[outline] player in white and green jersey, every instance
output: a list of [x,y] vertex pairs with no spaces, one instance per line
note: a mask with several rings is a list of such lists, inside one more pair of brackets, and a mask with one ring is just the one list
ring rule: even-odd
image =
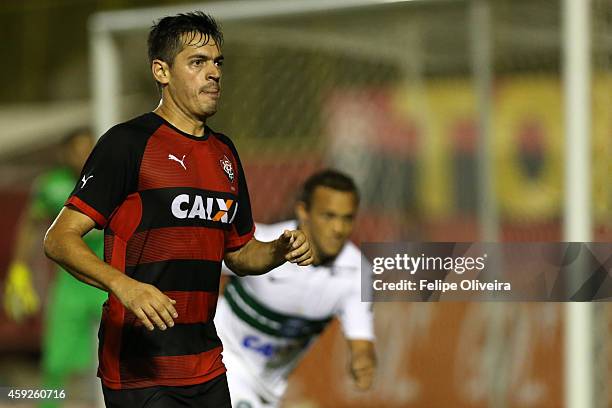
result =
[[228,383],[234,408],[277,407],[287,386],[287,378],[313,342],[335,316],[339,319],[351,352],[350,371],[358,389],[368,389],[372,384],[375,368],[372,304],[361,301],[361,277],[360,273],[362,256],[358,248],[348,240],[352,232],[359,199],[357,190],[352,180],[344,174],[329,169],[311,176],[304,185],[302,195],[296,206],[297,220],[271,225],[257,225],[256,238],[263,241],[273,240],[285,230],[302,229],[309,238],[317,261],[316,266],[298,268],[291,264],[284,264],[263,276],[231,277],[217,308],[215,323],[224,346],[223,360],[227,368]]

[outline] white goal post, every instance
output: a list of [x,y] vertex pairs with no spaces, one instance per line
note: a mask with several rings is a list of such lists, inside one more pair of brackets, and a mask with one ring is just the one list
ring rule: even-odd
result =
[[259,0],[239,0],[235,1],[186,4],[172,7],[159,7],[96,13],[91,16],[88,27],[89,31],[91,80],[93,107],[93,128],[99,135],[116,123],[118,116],[118,100],[121,93],[119,75],[121,64],[113,37],[116,33],[138,30],[146,30],[160,17],[201,9],[205,10],[219,20],[226,21],[263,17],[312,13],[333,9],[337,10],[373,6],[383,4],[409,2],[413,0]]
[[[562,18],[563,22],[563,73],[565,136],[565,186],[564,240],[568,242],[588,242],[592,240],[591,179],[590,165],[591,161],[591,50],[590,46],[591,14],[591,0],[563,0]],[[594,365],[595,361],[594,348],[594,305],[587,302],[566,303],[565,338],[565,396],[566,406],[572,408],[584,407],[588,408],[595,407],[595,376]],[[579,276],[585,276],[579,265],[576,270]]]
[[[121,74],[122,67],[115,35],[121,33],[147,30],[157,18],[202,8],[222,21],[232,21],[266,17],[312,13],[330,10],[354,9],[392,3],[407,3],[417,0],[236,0],[232,1],[186,4],[175,6],[101,12],[92,15],[89,24],[89,32],[92,109],[92,123],[97,136],[119,121],[120,116]],[[563,82],[565,97],[565,128],[566,136],[564,237],[565,241],[591,241],[591,199],[589,166],[590,162],[590,64],[589,39],[591,2],[587,0],[562,0],[563,6]],[[587,303],[568,303],[566,308],[565,353],[565,405],[569,408],[595,408],[594,390],[592,305]],[[458,0],[468,4],[471,0]]]

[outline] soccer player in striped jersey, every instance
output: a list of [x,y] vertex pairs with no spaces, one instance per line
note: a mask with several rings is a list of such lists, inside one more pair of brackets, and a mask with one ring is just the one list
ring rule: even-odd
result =
[[359,199],[358,192],[352,180],[344,174],[330,169],[313,175],[305,182],[301,197],[295,208],[297,220],[270,225],[258,225],[256,237],[264,241],[273,239],[284,230],[297,228],[305,233],[310,240],[317,264],[299,269],[288,263],[261,277],[231,277],[219,302],[215,322],[224,345],[223,359],[228,370],[227,374],[233,408],[268,408],[277,407],[287,386],[287,378],[309,347],[334,316],[339,319],[350,350],[350,371],[357,388],[365,390],[371,386],[375,370],[373,319],[371,303],[361,302],[360,273],[362,256],[359,249],[348,240],[352,232]]
[[[109,293],[103,312],[100,328],[99,371],[107,407],[152,408],[192,407],[230,407],[230,398],[221,353],[222,347],[213,322],[216,307],[222,260],[245,275],[265,273],[287,261],[304,266],[313,262],[309,243],[302,231],[288,229],[270,242],[261,242],[255,239],[247,184],[237,151],[228,137],[205,126],[207,119],[215,113],[220,95],[223,57],[221,53],[222,34],[214,19],[201,11],[162,18],[150,31],[148,44],[152,74],[161,91],[161,102],[155,110],[113,127],[101,137],[84,166],[80,179],[45,238],[45,253],[78,278]],[[105,263],[98,259],[80,238],[93,228],[105,229]]]

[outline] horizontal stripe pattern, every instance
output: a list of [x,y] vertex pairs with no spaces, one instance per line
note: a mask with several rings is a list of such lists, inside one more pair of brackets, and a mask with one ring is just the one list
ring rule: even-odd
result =
[[[179,317],[172,319],[177,324],[187,324],[207,322],[212,321],[214,317],[216,309],[216,305],[218,300],[218,293],[214,292],[179,292],[162,292],[169,297],[177,302],[173,305]],[[144,324],[130,311],[126,309],[126,324],[137,326],[141,326]]]
[[[190,139],[165,125],[160,117],[150,113],[114,128],[121,130],[109,150],[109,154],[130,152],[126,168],[110,167],[103,182],[109,187],[117,185],[128,198],[116,204],[103,188],[94,201],[103,203],[90,208],[82,205],[83,211],[99,224],[107,227],[106,258],[113,266],[138,280],[156,286],[176,302],[175,307],[179,314],[174,326],[164,331],[157,329],[151,332],[112,295],[106,305],[101,330],[100,375],[105,385],[116,390],[161,385],[177,386],[203,383],[225,372],[221,357],[222,348],[213,323],[218,295],[220,264],[227,247],[240,247],[250,238],[252,223],[247,190],[237,154],[228,138],[220,139],[207,130],[211,138]],[[223,168],[228,169],[227,160],[231,161],[234,177],[229,177]]]
[[[155,132],[149,140],[143,155],[139,177],[139,191],[183,185],[206,189],[212,189],[220,191],[230,191],[230,186],[237,187],[237,176],[232,183],[224,171],[221,161],[225,155],[231,162],[236,175],[238,170],[238,161],[233,151],[228,144],[229,140],[223,141],[207,129],[207,133],[213,137],[200,138],[196,141],[188,138],[168,126],[161,125]],[[183,163],[170,158],[170,154]]]
[[129,324],[127,318],[122,331],[121,350],[121,361],[137,357],[149,358],[159,356],[173,356],[199,354],[217,347],[221,346],[221,342],[216,332],[213,322],[185,324],[177,324],[173,327],[163,331],[159,329],[150,331],[141,325]]
[[225,237],[223,231],[196,227],[176,227],[155,229],[134,234],[128,242],[126,258],[126,267],[133,266],[139,264],[181,259],[204,260],[221,262],[223,258]]
[[126,267],[126,274],[132,278],[144,283],[152,284],[162,291],[194,291],[217,292],[219,288],[219,282],[221,270],[221,262],[217,261],[186,259],[178,259],[174,260],[145,263]]
[[204,322],[209,322],[213,320],[215,314],[218,297],[218,292],[164,292],[167,296],[176,301],[174,307],[178,314],[175,323],[180,324]]
[[121,387],[106,383],[104,384],[116,389],[121,388],[125,389],[147,387],[161,384],[171,386],[178,386],[205,382],[225,372],[225,368],[223,364],[221,355],[222,347],[216,347],[210,350],[193,355],[151,357],[153,358],[132,357],[121,361],[120,368]]

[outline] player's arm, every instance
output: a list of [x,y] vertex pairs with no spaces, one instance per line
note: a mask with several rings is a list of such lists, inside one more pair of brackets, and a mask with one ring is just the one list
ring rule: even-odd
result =
[[74,210],[65,207],[58,216],[46,233],[44,241],[44,249],[47,256],[62,266],[79,280],[83,282],[103,290],[109,291],[108,286],[104,283],[105,279],[98,280],[80,272],[83,268],[80,266],[85,264],[85,269],[91,269],[91,265],[100,266],[96,263],[100,262],[104,264],[83,241],[82,237],[95,227],[95,223],[88,217]]
[[288,261],[303,266],[313,264],[312,253],[308,240],[303,232],[298,230],[286,230],[276,240],[269,242],[263,242],[253,238],[254,224],[252,217],[250,201],[247,184],[241,163],[235,147],[229,138],[221,136],[230,148],[235,159],[237,179],[237,183],[239,187],[238,198],[238,212],[234,218],[232,229],[226,232],[226,250],[224,256],[224,260],[228,268],[240,276],[264,274]]
[[309,265],[313,263],[313,257],[310,245],[304,233],[298,230],[285,230],[279,238],[270,242],[263,242],[253,238],[248,241],[244,246],[236,250],[226,252],[224,259],[228,267],[239,276],[254,275],[260,275],[266,273],[287,261],[303,266]]
[[369,340],[348,340],[350,352],[350,371],[356,386],[361,390],[366,390],[371,387],[374,379],[376,367],[376,360],[375,356],[374,343]]
[[[374,312],[372,303],[362,301],[361,296],[361,287],[362,283],[358,273],[350,283],[350,289],[342,299],[338,316],[341,323],[344,334],[347,339],[350,355],[349,369],[352,377],[357,388],[365,391],[371,387],[375,377],[376,367],[376,360],[374,342],[375,338],[374,329]],[[354,262],[355,269],[359,270],[362,259],[360,255]]]
[[173,319],[178,315],[173,305],[175,302],[153,286],[134,280],[118,270],[100,260],[95,254],[85,243],[82,238],[89,231],[94,228],[95,222],[88,216],[68,207],[64,207],[45,235],[44,246],[45,254],[50,258],[62,266],[79,280],[96,287],[110,292],[118,298],[126,308],[133,312],[149,330],[153,330],[155,325],[163,330],[174,325]]

